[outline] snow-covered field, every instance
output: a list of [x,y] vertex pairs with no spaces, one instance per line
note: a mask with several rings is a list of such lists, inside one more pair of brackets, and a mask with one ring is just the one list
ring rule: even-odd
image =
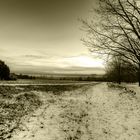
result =
[[140,102],[140,86],[139,88],[138,83],[134,83],[136,84],[125,84],[123,85],[127,87],[127,88],[136,92],[136,96]]
[[[134,88],[132,90],[136,90],[136,94],[132,94],[121,88],[108,87],[106,83],[100,83],[95,85],[84,86],[75,90],[65,91],[58,95],[54,94],[50,91],[47,92],[43,91],[31,91],[39,96],[43,103],[43,105],[32,114],[29,116],[23,119],[20,129],[15,131],[12,136],[11,140],[140,140],[140,99],[137,95],[140,94],[140,87]],[[129,88],[132,87],[128,84]]]

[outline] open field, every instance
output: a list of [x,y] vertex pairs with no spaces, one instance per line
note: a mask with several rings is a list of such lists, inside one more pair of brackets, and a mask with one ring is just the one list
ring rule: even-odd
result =
[[21,125],[23,120],[31,114],[38,108],[43,105],[42,98],[39,93],[45,92],[44,93],[44,94],[48,94],[50,92],[54,95],[58,95],[66,91],[71,91],[80,88],[84,85],[67,83],[69,85],[65,85],[60,83],[59,84],[52,82],[54,83],[49,84],[46,82],[30,80],[20,80],[18,81],[1,81],[0,84],[0,105],[1,103],[0,112],[0,139],[3,140],[4,140],[11,137],[12,134],[15,129],[21,129]]
[[88,82],[84,81],[79,81],[65,80],[54,80],[40,79],[28,80],[22,79],[21,79],[14,81],[15,80],[11,81],[0,81],[0,85],[56,85],[71,84],[80,84],[78,83],[82,84],[86,84],[87,82],[87,84],[91,83],[95,83],[91,81],[92,82],[86,81]]
[[20,83],[9,85],[0,85],[1,107],[0,115],[3,120],[0,124],[1,126],[0,135],[0,139],[5,140],[9,139],[12,140],[140,140],[140,100],[139,96],[140,92],[139,86],[136,91],[129,84],[127,88],[123,86],[119,86],[114,84],[100,83],[90,83],[66,83],[65,84],[59,83],[52,83],[47,85],[47,83],[42,84],[38,85],[28,84],[26,85],[25,83],[18,85]]

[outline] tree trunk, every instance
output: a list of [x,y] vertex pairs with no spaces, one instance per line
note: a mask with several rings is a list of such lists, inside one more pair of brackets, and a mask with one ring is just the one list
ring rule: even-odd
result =
[[119,61],[118,72],[118,84],[121,84],[121,63]]
[[139,85],[140,87],[140,64],[139,62],[138,74],[138,79]]

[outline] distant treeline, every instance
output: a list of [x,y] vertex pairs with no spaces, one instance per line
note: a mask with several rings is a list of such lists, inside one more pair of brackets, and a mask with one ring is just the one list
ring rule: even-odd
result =
[[85,77],[84,75],[84,77],[80,76],[81,77],[63,77],[59,79],[62,80],[67,80],[80,81],[106,81],[105,77],[103,76],[97,77],[93,76],[89,76]]
[[62,80],[77,81],[106,81],[105,77],[103,76],[92,75],[84,76],[86,75],[82,76],[83,75],[79,76],[80,75],[76,76],[52,76],[54,75],[50,76],[32,76],[25,74],[18,74],[12,73],[11,76],[11,80],[24,79],[40,79],[44,80],[42,79],[47,80]]
[[18,74],[12,73],[10,74],[11,80],[24,79],[36,79],[36,77],[34,76],[32,76],[24,74]]

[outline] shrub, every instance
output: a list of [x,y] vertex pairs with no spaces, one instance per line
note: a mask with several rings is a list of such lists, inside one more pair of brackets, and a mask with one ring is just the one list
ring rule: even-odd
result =
[[2,61],[0,59],[0,79],[3,80],[9,80],[10,74],[10,70],[8,66]]

